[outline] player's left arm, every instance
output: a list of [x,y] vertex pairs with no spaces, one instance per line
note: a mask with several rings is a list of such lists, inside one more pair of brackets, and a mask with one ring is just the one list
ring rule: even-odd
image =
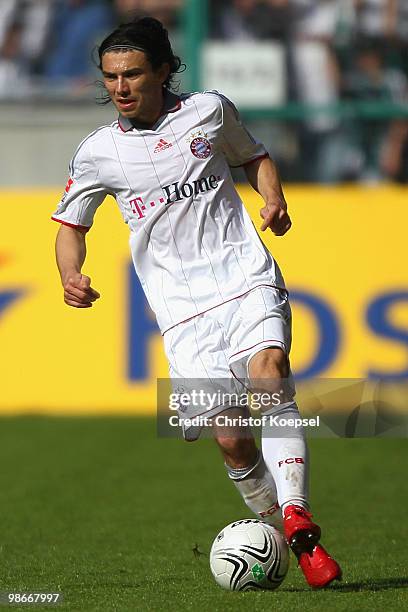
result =
[[247,178],[251,185],[263,198],[265,205],[260,211],[263,222],[260,229],[264,231],[269,227],[275,235],[280,236],[284,235],[291,227],[291,220],[287,212],[287,204],[283,192],[277,168],[274,162],[268,156],[245,164],[244,168]]

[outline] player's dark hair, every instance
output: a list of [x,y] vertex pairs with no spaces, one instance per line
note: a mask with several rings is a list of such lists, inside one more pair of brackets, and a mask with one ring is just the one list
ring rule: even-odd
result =
[[180,58],[174,54],[169,40],[167,31],[159,20],[151,17],[143,17],[121,25],[109,35],[104,40],[98,49],[99,61],[99,68],[102,69],[102,58],[104,53],[112,47],[119,51],[123,45],[123,50],[131,48],[136,48],[144,51],[153,69],[156,70],[164,63],[168,63],[170,68],[169,75],[163,85],[165,88],[170,89],[174,83],[174,75],[179,72],[181,67],[185,67]]

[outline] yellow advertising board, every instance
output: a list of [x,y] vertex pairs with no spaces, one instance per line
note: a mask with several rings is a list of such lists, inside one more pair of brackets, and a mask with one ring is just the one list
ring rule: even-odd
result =
[[[128,232],[112,199],[108,198],[96,215],[94,227],[88,235],[88,255],[84,270],[92,279],[92,283],[102,297],[91,309],[73,309],[64,304],[54,257],[54,239],[59,226],[48,219],[60,197],[57,191],[34,191],[0,192],[0,209],[3,229],[0,247],[0,412],[99,413],[107,412],[150,413],[156,408],[156,377],[167,377],[167,365],[162,348],[162,340],[143,299],[131,266],[128,245]],[[284,237],[277,238],[269,232],[261,236],[281,266],[290,292],[294,318],[292,365],[299,377],[389,377],[408,378],[408,203],[407,190],[401,187],[321,187],[287,186],[286,193],[293,222],[292,230]],[[241,186],[240,192],[257,227],[261,200],[249,187]]]

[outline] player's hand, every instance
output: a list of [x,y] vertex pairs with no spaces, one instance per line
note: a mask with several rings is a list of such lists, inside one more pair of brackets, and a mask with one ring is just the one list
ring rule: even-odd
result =
[[99,293],[91,287],[91,280],[89,277],[79,273],[75,273],[67,277],[63,284],[64,290],[64,300],[67,305],[78,308],[88,308],[92,306],[92,303],[100,297]]
[[276,236],[282,236],[289,230],[292,224],[284,203],[278,200],[272,203],[266,203],[264,207],[260,210],[260,214],[264,221],[261,226],[261,231],[265,231],[269,227]]

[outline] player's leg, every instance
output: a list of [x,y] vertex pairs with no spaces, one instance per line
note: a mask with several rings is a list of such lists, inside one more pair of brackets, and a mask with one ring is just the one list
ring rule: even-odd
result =
[[259,351],[251,356],[247,365],[251,388],[254,392],[279,398],[279,403],[271,401],[270,408],[263,403],[263,417],[272,417],[271,423],[267,418],[262,430],[262,448],[264,459],[276,483],[279,503],[283,513],[288,506],[295,504],[308,510],[308,452],[303,427],[281,427],[277,424],[280,418],[287,420],[300,418],[298,408],[294,399],[294,389],[291,383],[289,362],[287,356],[282,348],[271,347]]
[[[267,396],[280,391],[284,381],[291,382],[289,365],[287,355],[290,345],[291,314],[286,292],[272,287],[258,287],[241,299],[231,326],[231,344],[234,348],[230,358],[230,368],[235,378],[243,382],[247,388],[263,393]],[[262,453],[269,475],[269,480],[274,483],[278,495],[279,505],[295,500],[303,506],[307,507],[307,450],[302,432],[296,432],[294,439],[285,438],[279,441],[267,439],[268,432],[264,428],[262,439]],[[298,462],[302,461],[301,473],[297,479],[286,480],[282,475],[284,469],[276,469],[280,460],[296,457]],[[297,410],[292,397],[286,399],[280,395],[281,409],[292,416]],[[261,388],[257,389],[258,376],[261,380]],[[299,468],[299,463],[294,466]],[[286,387],[294,387],[287,384]]]
[[[299,417],[297,407],[294,401],[294,387],[290,371],[288,358],[291,342],[291,313],[286,291],[262,287],[250,292],[240,305],[232,333],[232,342],[236,347],[230,358],[230,367],[236,377],[242,380],[256,391],[267,391],[266,395],[278,394],[278,402],[271,401],[271,407],[267,406],[264,414],[287,419]],[[311,586],[318,587],[324,586],[341,574],[340,568],[319,544],[312,546],[320,534],[320,529],[311,519],[308,502],[308,453],[304,433],[300,428],[271,427],[270,419],[262,431],[262,450],[265,462],[276,483],[279,504],[283,505],[285,534],[297,557],[306,579]],[[302,543],[306,551],[299,547]]]
[[[282,530],[282,521],[277,500],[277,493],[275,483],[264,461],[262,454],[258,449],[251,431],[248,427],[235,427],[217,426],[214,421],[212,429],[215,440],[222,453],[227,473],[249,509],[261,519]],[[220,415],[227,414],[231,417],[242,416],[247,416],[247,412],[241,409],[230,408]]]
[[318,588],[328,585],[332,580],[341,577],[341,569],[319,543],[321,532],[320,527],[312,521],[308,500],[308,450],[303,428],[285,425],[279,426],[280,419],[295,421],[301,417],[294,399],[294,391],[290,381],[290,370],[287,356],[282,348],[272,347],[256,353],[248,363],[248,371],[252,388],[259,392],[265,392],[272,396],[278,394],[281,399],[278,405],[266,409],[264,416],[274,417],[273,425],[268,419],[262,429],[262,448],[264,457],[276,483],[279,503],[282,509],[284,529],[287,540],[296,556],[307,581],[312,586]]
[[[178,325],[164,335],[164,342],[174,393],[192,394],[193,390],[217,394],[218,390],[229,392],[235,389],[228,362],[229,352],[228,342],[223,335],[223,321],[229,318],[230,303],[218,308],[213,318],[210,313],[198,316],[191,321]],[[213,421],[212,433],[223,455],[227,473],[249,508],[260,518],[282,528],[282,520],[278,511],[276,487],[259,451],[249,428],[244,431],[240,428],[231,429],[225,426],[216,426],[215,417],[224,414],[248,416],[246,408],[237,408],[220,406],[208,412],[205,407],[191,404],[178,411],[185,441],[196,441],[200,436],[202,427],[198,425],[184,424],[200,415],[212,417]],[[201,350],[201,346],[205,346],[207,350]]]

